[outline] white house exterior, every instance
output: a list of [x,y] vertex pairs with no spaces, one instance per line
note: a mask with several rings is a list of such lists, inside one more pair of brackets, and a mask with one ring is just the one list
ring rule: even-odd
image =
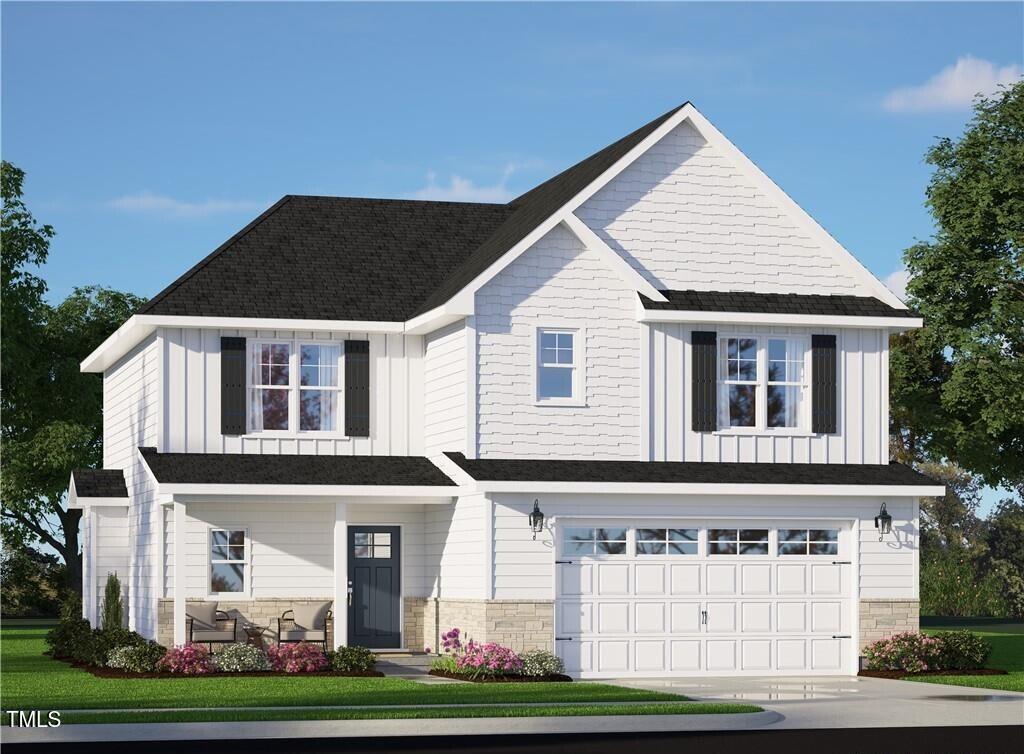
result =
[[[888,458],[888,345],[890,333],[921,326],[920,321],[687,102],[506,205],[286,196],[143,307],[81,365],[104,378],[104,469],[74,473],[69,504],[84,508],[84,612],[95,622],[107,572],[118,572],[125,587],[130,628],[166,643],[184,643],[187,605],[207,601],[261,626],[296,604],[333,600],[333,643],[420,651],[453,625],[479,640],[557,651],[576,676],[856,673],[862,644],[918,625],[918,499],[943,488]],[[883,502],[892,518],[892,533],[880,534],[874,522]],[[545,516],[539,533],[529,525],[535,505]]]

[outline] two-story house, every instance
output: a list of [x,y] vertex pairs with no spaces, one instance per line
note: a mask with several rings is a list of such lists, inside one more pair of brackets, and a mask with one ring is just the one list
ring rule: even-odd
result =
[[658,118],[507,204],[285,196],[149,302],[81,364],[104,379],[104,468],[72,475],[69,504],[84,509],[84,612],[95,622],[107,572],[117,572],[124,582],[130,627],[164,643],[184,643],[187,606],[204,601],[261,626],[293,605],[329,599],[334,605],[333,643],[420,651],[453,625],[479,640],[557,651],[577,676],[855,673],[862,644],[918,623],[918,499],[944,489],[888,456],[888,345],[890,333],[920,326],[922,321],[805,213],[688,102]]

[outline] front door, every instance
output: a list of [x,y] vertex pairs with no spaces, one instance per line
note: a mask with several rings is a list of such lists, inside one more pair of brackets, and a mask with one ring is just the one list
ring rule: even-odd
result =
[[399,648],[401,644],[400,528],[395,526],[355,526],[348,529],[348,569],[351,598],[348,613],[348,641],[350,645],[372,648]]

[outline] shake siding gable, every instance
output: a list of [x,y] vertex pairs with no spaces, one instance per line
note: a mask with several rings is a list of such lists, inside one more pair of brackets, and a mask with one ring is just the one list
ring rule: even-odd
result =
[[[636,293],[593,252],[585,249],[578,239],[562,226],[556,227],[476,293],[478,443],[479,457],[639,459],[640,447],[640,327],[635,318]],[[535,406],[536,331],[539,326],[579,328],[585,359],[581,384],[585,401],[583,406]]]
[[580,207],[575,213],[659,289],[736,290],[769,292],[857,294],[859,285],[845,264],[811,238],[787,212],[762,193],[725,155],[706,141],[688,122],[680,124]]

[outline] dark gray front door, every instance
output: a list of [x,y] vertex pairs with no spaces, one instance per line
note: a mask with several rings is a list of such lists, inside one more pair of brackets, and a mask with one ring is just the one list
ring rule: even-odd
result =
[[348,547],[348,566],[351,603],[348,612],[348,644],[373,648],[399,648],[401,644],[400,609],[401,590],[400,581],[400,528],[391,526],[349,526]]

